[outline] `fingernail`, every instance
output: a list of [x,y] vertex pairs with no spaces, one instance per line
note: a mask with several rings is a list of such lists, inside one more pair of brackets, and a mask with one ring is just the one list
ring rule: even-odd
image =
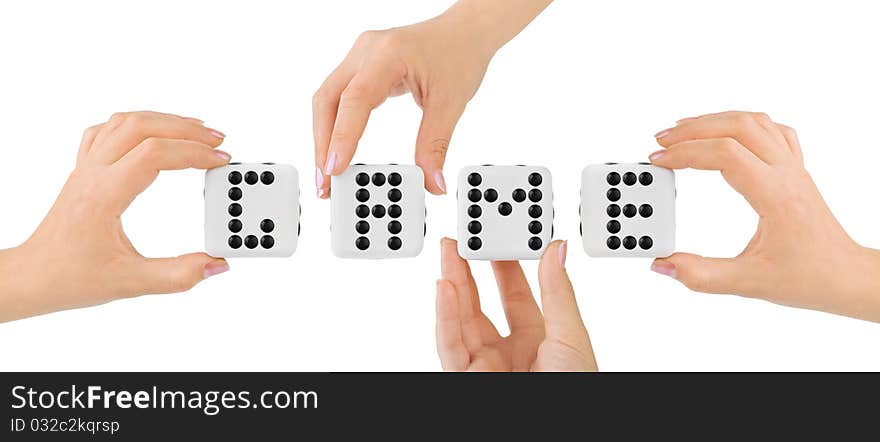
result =
[[439,170],[434,173],[434,177],[435,183],[444,195],[445,194],[447,193],[446,185],[444,177],[442,173],[443,172]]
[[659,150],[649,155],[649,159],[652,161],[655,161],[659,159],[664,155],[666,151],[664,150]]
[[560,266],[564,268],[565,266],[566,259],[567,255],[567,241],[563,241],[558,248],[558,257]]
[[324,172],[325,175],[331,175],[336,166],[338,159],[338,155],[334,152],[332,152],[325,163]]
[[222,139],[226,138],[225,137],[225,134],[217,130],[213,129],[209,129],[211,134],[212,135],[217,138]]
[[316,168],[316,172],[315,179],[316,187],[318,191],[318,196],[320,197],[323,193],[324,175],[320,169],[321,168]]
[[670,133],[671,129],[666,129],[662,131],[661,131],[654,135],[656,139],[660,139],[665,137],[666,136]]
[[229,161],[231,159],[231,155],[223,151],[219,150],[215,150],[215,155],[216,155],[220,158],[225,161]]
[[219,274],[223,273],[229,270],[228,264],[224,261],[213,261],[205,266],[204,271],[204,278],[207,278]]
[[651,270],[657,273],[665,275],[676,279],[677,274],[675,266],[672,263],[664,261],[655,261],[651,266]]

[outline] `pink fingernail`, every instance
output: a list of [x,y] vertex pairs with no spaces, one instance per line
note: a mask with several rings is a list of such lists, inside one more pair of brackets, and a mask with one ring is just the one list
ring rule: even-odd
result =
[[338,160],[338,156],[336,152],[332,152],[325,163],[324,172],[325,175],[331,175],[335,168]]
[[659,150],[655,152],[651,154],[650,154],[649,158],[651,161],[655,161],[661,158],[667,152],[664,150]]
[[442,173],[443,172],[439,170],[434,173],[434,177],[435,183],[444,195],[445,194],[447,193],[446,185],[444,177]]
[[660,139],[663,138],[668,135],[671,131],[671,129],[666,129],[662,131],[661,131],[654,135],[656,139]]
[[231,159],[231,155],[223,151],[219,150],[215,150],[215,155],[225,161],[229,161]]
[[219,131],[214,129],[210,129],[210,133],[215,137],[220,139],[224,139],[225,138],[225,134]]
[[321,168],[316,168],[316,173],[315,177],[316,187],[318,190],[319,196],[323,193],[324,175],[320,169]]
[[565,266],[566,259],[567,255],[567,241],[563,241],[558,248],[558,257],[560,266],[564,268]]
[[657,273],[665,275],[676,279],[677,274],[675,266],[672,263],[664,261],[656,261],[652,263],[651,270]]
[[204,278],[208,278],[215,275],[223,273],[229,270],[228,264],[224,261],[215,261],[206,265],[204,269]]

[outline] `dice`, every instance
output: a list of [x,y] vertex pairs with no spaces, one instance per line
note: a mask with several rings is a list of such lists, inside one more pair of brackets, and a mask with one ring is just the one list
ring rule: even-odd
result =
[[480,260],[518,260],[539,259],[553,237],[553,198],[551,174],[547,168],[534,166],[502,166],[485,165],[465,167],[461,170],[458,177],[457,199],[458,211],[458,251],[462,258]]
[[372,165],[356,164],[349,167],[344,173],[331,178],[331,243],[333,252],[337,257],[373,259],[413,257],[419,255],[423,247],[426,230],[426,213],[423,172],[419,167],[412,165]]
[[591,257],[665,257],[673,253],[675,246],[675,203],[676,193],[674,173],[670,170],[644,163],[619,164],[615,163],[588,166],[583,170],[582,177],[580,214],[581,218],[581,234],[585,251]]
[[205,179],[205,241],[207,254],[217,257],[288,257],[295,252],[300,231],[300,213],[298,174],[293,166],[270,163],[252,164],[231,163],[226,166],[207,171]]

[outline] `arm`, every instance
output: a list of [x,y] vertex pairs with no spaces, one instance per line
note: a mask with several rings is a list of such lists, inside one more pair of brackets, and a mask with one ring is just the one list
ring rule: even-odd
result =
[[205,278],[229,269],[226,261],[199,252],[172,258],[145,258],[136,251],[123,230],[120,218],[130,203],[154,181],[161,170],[175,170],[189,168],[207,169],[226,165],[230,155],[215,148],[222,143],[223,135],[202,125],[199,120],[152,112],[115,114],[108,122],[92,127],[85,132],[75,168],[55,203],[41,224],[25,243],[15,248],[0,251],[0,322],[62,310],[96,305],[123,298],[148,294],[186,291]]
[[0,250],[0,323],[21,317],[29,316],[28,311],[35,310],[26,304],[27,296],[24,295],[29,291],[26,287],[29,283],[30,279],[26,272],[27,268],[22,261],[18,259],[19,252],[19,248],[11,248],[13,249]]
[[436,331],[437,349],[443,369],[449,371],[598,371],[597,366],[588,334],[580,314],[573,288],[565,268],[567,241],[555,241],[548,246],[540,262],[538,272],[541,306],[536,301],[518,261],[497,261],[491,263],[510,331],[509,336],[502,336],[481,309],[479,293],[468,263],[458,255],[456,241],[444,238],[441,242],[441,278],[436,285]]
[[410,92],[423,114],[415,144],[415,162],[423,169],[426,189],[433,194],[446,194],[446,185],[442,170],[454,129],[466,106],[479,87],[490,61],[497,50],[516,35],[549,4],[551,0],[461,0],[439,16],[417,24],[380,31],[369,31],[361,35],[343,61],[326,79],[313,97],[313,124],[317,195],[321,198],[330,198],[330,176],[343,173],[351,162],[372,111],[390,97]]
[[471,27],[484,37],[483,46],[493,52],[497,51],[516,36],[550,4],[553,0],[460,0],[443,14],[465,27]]
[[743,195],[759,216],[757,232],[741,254],[734,258],[707,258],[687,253],[677,253],[653,263],[652,269],[677,279],[693,290],[712,293],[735,294],[763,299],[780,304],[823,311],[880,322],[880,252],[861,246],[851,239],[833,215],[804,166],[801,147],[794,129],[774,122],[765,114],[742,112],[725,112],[681,120],[677,126],[657,133],[657,141],[665,148],[651,155],[651,161],[656,165],[675,169],[688,168],[719,171],[732,187]]
[[[847,274],[837,275],[836,289],[829,290],[829,304],[823,309],[821,304],[819,309],[848,316],[880,322],[880,251],[862,247],[857,253],[848,260],[851,269]],[[833,296],[836,292],[840,296]]]

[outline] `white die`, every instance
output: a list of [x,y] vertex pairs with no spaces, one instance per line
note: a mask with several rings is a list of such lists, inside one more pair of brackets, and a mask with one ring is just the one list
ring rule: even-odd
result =
[[298,174],[293,166],[270,163],[254,164],[232,163],[228,165],[207,171],[205,181],[205,245],[207,253],[216,257],[289,257],[296,251],[300,225],[300,212]]
[[413,257],[419,255],[423,247],[426,230],[426,213],[423,172],[419,167],[412,165],[368,165],[356,164],[349,167],[344,173],[331,178],[331,247],[337,257],[373,259]]
[[552,178],[548,168],[532,166],[499,166],[485,165],[465,167],[459,172],[457,193],[458,215],[458,252],[463,258],[478,260],[518,260],[539,259],[553,237],[553,203]]
[[608,163],[588,166],[583,170],[581,192],[581,233],[586,254],[595,257],[665,257],[671,255],[675,248],[675,200],[676,196],[675,179],[673,171],[646,163],[633,163],[627,164]]

